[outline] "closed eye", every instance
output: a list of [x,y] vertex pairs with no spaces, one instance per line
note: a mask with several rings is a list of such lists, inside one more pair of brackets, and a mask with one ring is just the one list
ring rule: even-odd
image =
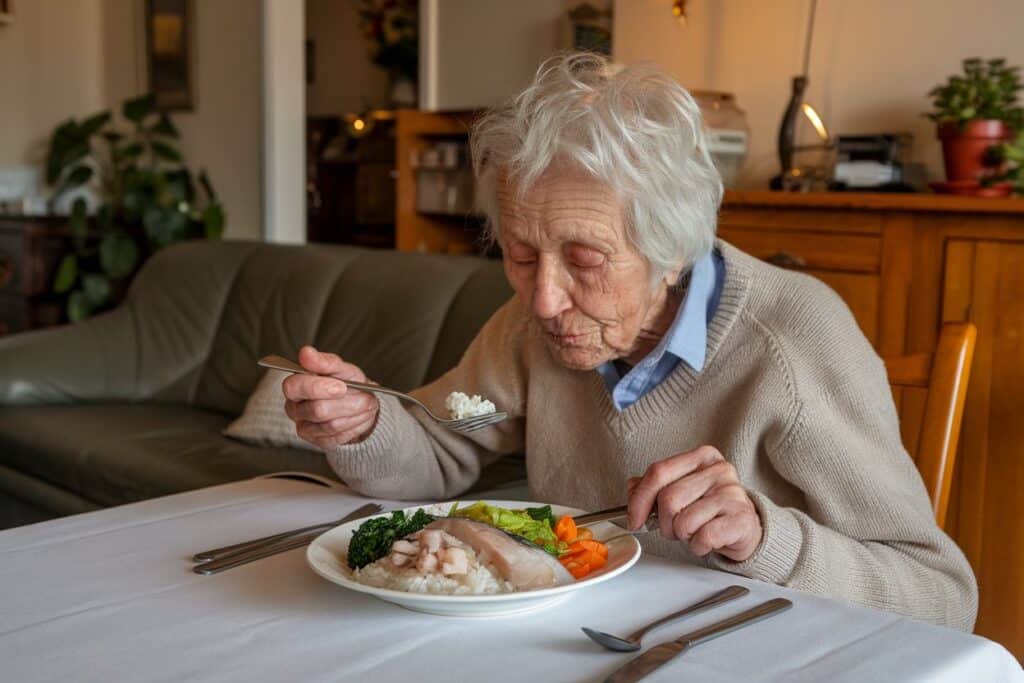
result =
[[535,263],[537,259],[537,254],[535,250],[521,243],[517,243],[509,245],[507,251],[509,259],[514,263],[524,265]]
[[568,245],[566,252],[569,260],[574,266],[581,268],[595,268],[604,265],[607,256],[602,252],[596,249],[576,244]]

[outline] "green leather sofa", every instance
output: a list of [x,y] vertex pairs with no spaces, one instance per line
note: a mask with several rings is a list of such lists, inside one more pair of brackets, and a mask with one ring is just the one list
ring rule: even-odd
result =
[[[304,471],[334,477],[321,454],[300,449],[255,447],[223,437],[219,432],[240,413],[263,372],[255,360],[268,353],[292,355],[306,342],[337,352],[361,366],[372,379],[404,391],[431,381],[453,365],[484,322],[511,294],[498,262],[476,258],[404,253],[322,245],[292,246],[242,242],[193,242],[164,249],[148,261],[134,281],[122,307],[81,323],[0,338],[0,528],[280,471]],[[525,477],[521,459],[512,458],[488,468],[477,489],[490,488]]]

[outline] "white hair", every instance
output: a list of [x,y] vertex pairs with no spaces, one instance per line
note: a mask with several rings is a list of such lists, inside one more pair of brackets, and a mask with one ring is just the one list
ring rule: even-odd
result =
[[676,81],[655,66],[645,65],[617,69],[603,57],[592,53],[570,52],[551,57],[540,66],[531,85],[509,102],[484,114],[472,129],[471,146],[477,185],[477,206],[487,216],[486,238],[495,240],[499,232],[498,182],[507,182],[521,197],[554,161],[566,161],[586,171],[616,190],[626,204],[627,237],[652,266],[656,278],[681,266],[688,267],[712,249],[723,185],[708,151],[699,108],[689,93]]

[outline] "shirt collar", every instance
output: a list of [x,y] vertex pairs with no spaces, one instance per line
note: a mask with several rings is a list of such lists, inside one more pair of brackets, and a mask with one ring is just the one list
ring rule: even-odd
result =
[[713,294],[715,282],[715,264],[713,256],[710,252],[695,263],[691,271],[689,284],[678,314],[661,341],[653,353],[659,359],[666,352],[670,353],[687,364],[695,371],[702,371],[706,360],[708,304]]

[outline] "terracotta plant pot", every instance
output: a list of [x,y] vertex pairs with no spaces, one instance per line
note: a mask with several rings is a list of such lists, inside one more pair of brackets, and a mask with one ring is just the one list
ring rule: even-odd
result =
[[938,127],[938,136],[943,145],[943,153],[947,181],[975,181],[994,170],[986,162],[986,154],[989,148],[1012,139],[1013,131],[1001,120],[974,120],[966,123],[962,128],[955,122],[942,123]]

